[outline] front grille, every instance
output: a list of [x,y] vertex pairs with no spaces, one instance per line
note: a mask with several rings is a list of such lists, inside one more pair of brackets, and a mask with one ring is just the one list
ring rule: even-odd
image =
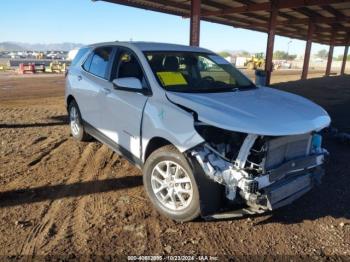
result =
[[276,167],[287,161],[300,157],[307,156],[310,151],[311,134],[303,134],[305,135],[287,136],[281,137],[274,139],[269,140],[267,143],[267,154],[265,162],[265,171]]

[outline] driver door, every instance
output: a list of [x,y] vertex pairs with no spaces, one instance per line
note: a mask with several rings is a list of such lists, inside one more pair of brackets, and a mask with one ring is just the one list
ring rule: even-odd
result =
[[[101,116],[101,132],[114,143],[118,144],[119,148],[119,151],[130,159],[141,158],[141,125],[143,110],[148,97],[140,92],[140,89],[134,89],[122,90],[114,87],[112,82],[109,83],[109,88],[103,90],[102,99],[103,103],[101,105],[103,109]],[[149,88],[142,68],[136,55],[130,50],[126,48],[118,48],[113,65],[110,80],[112,81],[118,78],[134,77],[140,80],[144,88]]]

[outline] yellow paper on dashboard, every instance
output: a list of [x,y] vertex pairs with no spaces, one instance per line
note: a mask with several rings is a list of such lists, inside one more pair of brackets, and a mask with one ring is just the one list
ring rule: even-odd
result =
[[186,79],[184,77],[181,72],[157,72],[157,75],[164,86],[181,85],[186,85],[187,83]]

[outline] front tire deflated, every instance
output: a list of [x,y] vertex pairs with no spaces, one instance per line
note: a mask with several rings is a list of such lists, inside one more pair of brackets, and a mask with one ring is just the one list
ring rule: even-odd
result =
[[183,222],[190,221],[196,218],[200,215],[200,205],[198,188],[194,176],[193,171],[184,155],[179,152],[173,145],[168,145],[155,150],[148,158],[143,169],[143,180],[146,192],[152,203],[160,213],[176,221]]

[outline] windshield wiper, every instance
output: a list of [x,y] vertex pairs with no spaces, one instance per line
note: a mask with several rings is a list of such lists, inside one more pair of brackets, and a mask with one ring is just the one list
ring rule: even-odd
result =
[[254,85],[244,86],[236,86],[232,88],[234,89],[238,89],[240,91],[249,90],[257,88],[257,86],[253,84]]

